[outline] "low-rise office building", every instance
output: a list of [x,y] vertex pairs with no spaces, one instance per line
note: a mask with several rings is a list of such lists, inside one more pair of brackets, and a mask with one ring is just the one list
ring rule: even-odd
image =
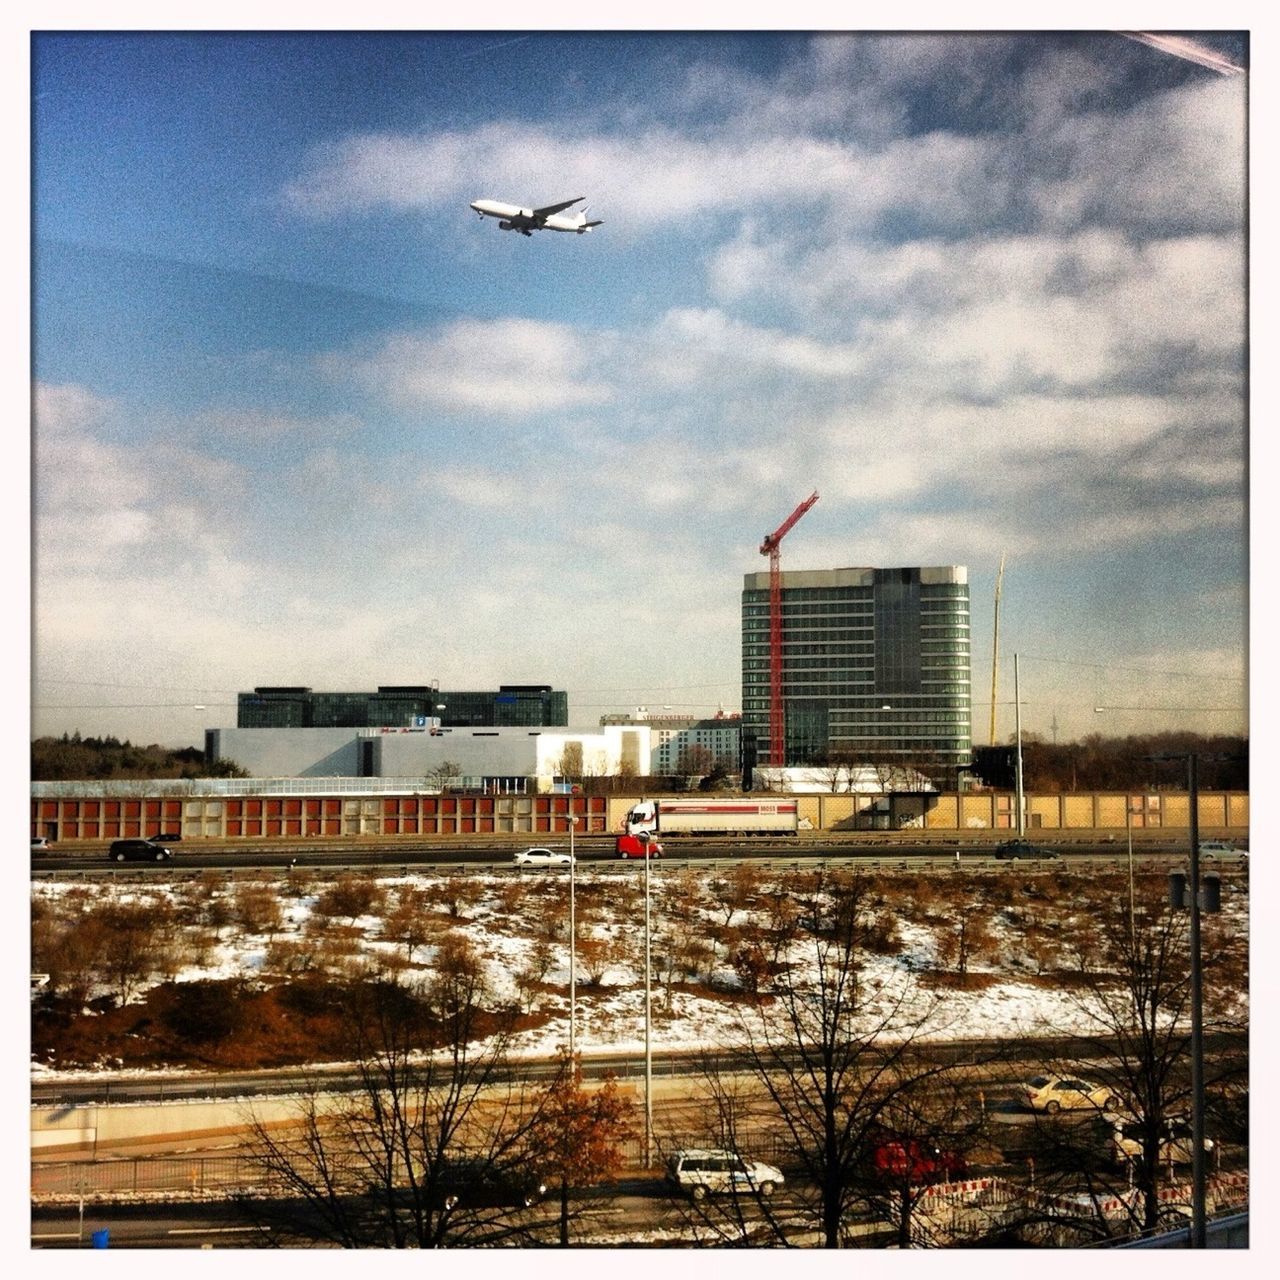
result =
[[586,777],[643,773],[650,754],[649,730],[645,725],[534,729],[511,727],[477,728],[429,724],[388,726],[355,730],[340,728],[226,728],[206,730],[206,760],[228,760],[258,778],[308,778],[341,777],[419,779],[424,789],[448,785],[491,791],[545,791]]
[[251,692],[239,692],[237,699],[237,728],[378,728],[382,726],[425,726],[431,720],[449,727],[568,726],[567,692],[554,690],[548,685],[502,685],[495,691],[448,691],[433,685],[379,686],[376,692],[318,692],[306,686],[258,686]]

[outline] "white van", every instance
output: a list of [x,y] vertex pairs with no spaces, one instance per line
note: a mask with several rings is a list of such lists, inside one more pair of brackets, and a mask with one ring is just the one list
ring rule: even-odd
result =
[[668,1160],[666,1179],[673,1187],[700,1202],[708,1193],[740,1192],[767,1197],[785,1181],[782,1173],[771,1165],[746,1161],[735,1152],[719,1149],[686,1149],[675,1152]]

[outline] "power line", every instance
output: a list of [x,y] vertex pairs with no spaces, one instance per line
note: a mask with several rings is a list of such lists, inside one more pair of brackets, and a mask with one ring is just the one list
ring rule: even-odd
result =
[[1102,663],[1050,657],[1040,655],[1021,653],[1020,658],[1056,664],[1076,666],[1088,668],[1098,671],[1125,671],[1149,675],[1241,683],[1245,681],[1245,676],[1215,675],[1202,672],[1180,672],[1110,663]]

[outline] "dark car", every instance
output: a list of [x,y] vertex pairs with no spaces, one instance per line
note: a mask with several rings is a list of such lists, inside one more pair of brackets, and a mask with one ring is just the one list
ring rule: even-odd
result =
[[1014,859],[1057,859],[1061,856],[1057,850],[1041,846],[1034,845],[1024,840],[1011,840],[998,845],[994,852],[994,858],[1003,860]]
[[123,839],[113,841],[108,852],[109,859],[119,862],[130,860],[162,862],[173,859],[173,852],[163,845],[148,839]]
[[539,1202],[546,1193],[546,1184],[533,1172],[525,1168],[500,1167],[488,1160],[477,1158],[455,1157],[446,1162],[440,1172],[438,1199],[447,1209],[529,1207]]

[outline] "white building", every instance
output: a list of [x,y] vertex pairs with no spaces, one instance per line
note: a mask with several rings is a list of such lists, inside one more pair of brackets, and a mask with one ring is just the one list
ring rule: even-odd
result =
[[457,767],[462,786],[495,790],[549,791],[560,779],[574,782],[586,777],[644,773],[651,754],[650,729],[643,724],[575,728],[389,726],[367,729],[263,728],[206,730],[206,760],[229,759],[255,777],[369,777],[423,780],[424,791],[447,762]]

